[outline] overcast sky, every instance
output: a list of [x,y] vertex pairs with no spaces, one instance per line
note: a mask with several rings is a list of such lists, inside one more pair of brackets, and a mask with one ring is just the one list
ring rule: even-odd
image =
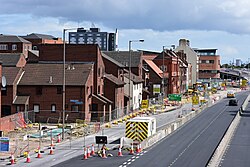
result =
[[145,43],[132,43],[132,49],[142,49],[156,51],[161,51],[163,45],[178,45],[179,38],[185,38],[190,40],[191,47],[198,48],[218,48],[218,53],[221,57],[222,63],[229,63],[238,58],[245,62],[250,61],[249,51],[250,53],[250,1],[248,0],[0,0],[0,34],[24,35],[32,33],[43,33],[52,35],[58,37],[62,37],[62,30],[65,28],[83,27],[88,29],[94,25],[103,31],[114,32],[117,27],[119,34],[119,42],[118,44],[119,50],[128,50],[128,41],[136,39],[144,39]]

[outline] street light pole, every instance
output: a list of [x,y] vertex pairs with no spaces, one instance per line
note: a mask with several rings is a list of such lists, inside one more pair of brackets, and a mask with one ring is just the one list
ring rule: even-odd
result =
[[165,82],[164,79],[165,65],[164,54],[165,50],[165,46],[163,46],[163,54],[162,52],[163,59],[162,57],[163,62],[162,69],[163,73],[162,78],[162,94],[164,100],[164,98],[165,93],[164,86],[165,85],[164,82]]
[[65,91],[66,79],[65,72],[66,68],[65,70],[66,66],[66,44],[65,35],[67,30],[74,30],[78,28],[69,28],[67,29],[63,29],[63,93],[62,91],[63,95],[62,110],[62,120],[63,118],[62,123],[63,123],[62,128],[62,140],[66,139],[65,138]]
[[132,58],[131,52],[131,48],[132,42],[144,42],[144,40],[142,39],[138,40],[130,40],[129,43],[129,112],[131,109],[131,82],[130,84],[131,80],[131,56]]
[[66,54],[65,43],[65,34],[67,29],[63,29],[63,93],[62,91],[63,95],[63,104],[62,108],[63,112],[62,115],[63,119],[62,134],[62,140],[66,139],[65,138],[65,128],[64,130],[65,126],[65,77],[66,79],[65,74],[65,59],[66,55],[64,54]]

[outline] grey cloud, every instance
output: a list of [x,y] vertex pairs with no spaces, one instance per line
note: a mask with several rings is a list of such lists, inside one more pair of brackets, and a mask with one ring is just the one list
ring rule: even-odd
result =
[[197,30],[215,30],[226,31],[236,33],[245,33],[249,32],[250,23],[245,21],[247,16],[240,18],[229,12],[221,9],[220,5],[225,5],[228,0],[222,4],[219,0],[195,0],[191,1],[183,0],[69,0],[21,0],[6,0],[0,7],[0,14],[30,14],[37,17],[53,17],[60,18],[63,20],[79,22],[87,21],[95,23],[100,23],[108,27],[123,29],[151,29],[160,31],[169,30],[169,31],[190,29]]

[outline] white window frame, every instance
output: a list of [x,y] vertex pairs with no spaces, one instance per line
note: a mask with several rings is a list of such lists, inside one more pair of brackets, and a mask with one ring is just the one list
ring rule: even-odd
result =
[[52,104],[51,107],[51,112],[55,113],[56,111],[56,104]]
[[33,109],[35,113],[39,113],[40,111],[40,105],[36,104],[34,104]]
[[17,45],[16,44],[12,44],[12,50],[17,50]]
[[8,45],[6,44],[0,44],[0,50],[8,50]]

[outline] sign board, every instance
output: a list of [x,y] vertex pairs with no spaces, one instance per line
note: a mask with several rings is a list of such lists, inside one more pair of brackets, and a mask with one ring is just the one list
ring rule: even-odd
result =
[[154,84],[153,87],[153,94],[155,95],[156,94],[160,94],[161,89],[159,88],[161,87],[160,84]]
[[181,95],[179,94],[170,94],[168,95],[169,101],[181,101]]
[[247,80],[242,80],[242,82],[241,86],[243,87],[247,86]]
[[9,138],[7,137],[0,137],[0,152],[8,152],[9,150]]
[[141,107],[142,108],[148,108],[148,102],[149,104],[148,100],[142,100]]
[[83,104],[83,101],[75,100],[70,100],[71,103],[76,103],[74,104],[79,105]]
[[107,144],[107,136],[95,136],[96,144]]
[[199,96],[195,95],[193,96],[192,97],[192,104],[194,105],[198,105],[199,103]]

